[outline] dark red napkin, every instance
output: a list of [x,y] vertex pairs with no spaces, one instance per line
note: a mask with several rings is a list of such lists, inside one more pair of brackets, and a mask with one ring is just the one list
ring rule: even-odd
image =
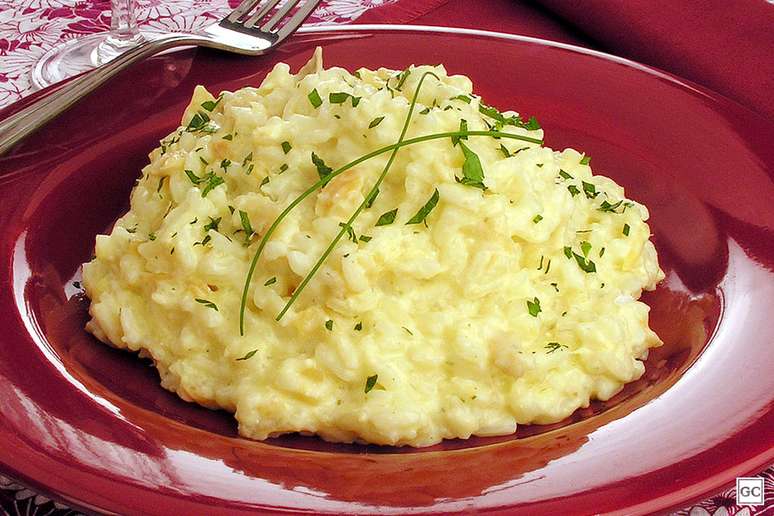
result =
[[359,19],[358,23],[412,23],[476,28],[528,35],[586,46],[638,61],[668,71],[714,90],[770,118],[774,118],[774,4],[766,0],[687,0],[676,2],[672,0],[430,0],[401,0],[396,3],[369,11]]

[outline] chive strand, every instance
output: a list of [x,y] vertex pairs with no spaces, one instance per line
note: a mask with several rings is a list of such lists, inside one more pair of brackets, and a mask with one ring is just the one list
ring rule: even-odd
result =
[[377,149],[335,170],[325,177],[325,181],[319,180],[290,203],[274,221],[262,238],[250,265],[243,289],[240,310],[240,335],[244,335],[244,318],[249,287],[253,277],[258,260],[268,240],[285,217],[306,198],[335,177],[364,162],[380,155],[398,148],[434,140],[462,136],[486,136],[518,140],[543,145],[543,140],[520,135],[497,131],[451,131],[420,136],[406,140]]
[[[392,165],[396,157],[400,147],[395,147],[392,152],[388,161],[374,185],[361,203],[331,242],[306,276],[294,291],[291,297],[277,316],[275,320],[279,321],[294,303],[322,265],[327,259],[348,229],[352,227],[352,223],[357,218],[374,195],[383,181]],[[432,72],[426,72],[421,77],[414,92],[404,124],[396,145],[400,145],[404,140],[410,124],[411,119],[421,87],[425,79],[430,75],[440,81],[437,75]]]

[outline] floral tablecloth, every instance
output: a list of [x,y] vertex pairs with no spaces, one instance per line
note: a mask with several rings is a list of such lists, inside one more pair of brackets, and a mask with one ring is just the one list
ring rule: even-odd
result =
[[[42,55],[59,42],[110,29],[110,0],[0,0],[0,109],[35,91],[30,80],[31,70]],[[420,23],[479,26],[468,18],[461,24],[470,8],[479,9],[479,5],[471,7],[470,0],[399,0],[370,0],[323,0],[318,8],[307,20],[306,25],[351,23],[368,11],[386,13],[375,18],[381,22],[400,23],[418,19]],[[190,31],[212,22],[239,4],[239,0],[136,0],[138,5],[137,16],[142,30],[148,32]],[[767,505],[760,506],[737,506],[734,487],[730,488],[702,502],[674,513],[681,516],[729,516],[774,515],[774,466],[759,475],[765,479]],[[0,475],[0,515],[39,515],[68,516],[78,513]],[[506,0],[486,0],[492,19],[497,18],[501,24],[512,22],[520,15],[529,14],[515,32],[560,39],[563,33],[548,23],[533,17],[534,13],[525,11],[525,7],[514,0],[512,5]],[[511,17],[508,21],[497,14],[512,8]],[[428,14],[443,6],[434,19]],[[497,24],[480,28],[500,30]]]

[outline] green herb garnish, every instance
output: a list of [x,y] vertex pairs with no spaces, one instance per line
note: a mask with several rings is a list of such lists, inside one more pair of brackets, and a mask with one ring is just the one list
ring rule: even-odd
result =
[[333,321],[329,319],[325,323],[325,327],[328,331],[332,331],[333,327]]
[[264,284],[264,286],[269,286],[277,282],[277,278],[275,277],[271,277],[271,278],[267,280]]
[[589,242],[585,241],[582,241],[580,245],[582,252],[584,257],[588,257],[589,252],[592,246]]
[[316,166],[320,179],[325,180],[323,187],[325,186],[330,179],[332,179],[331,174],[333,170],[332,168],[327,166],[323,160],[312,151],[311,157],[313,164]]
[[591,157],[589,156],[585,156],[580,160],[580,164],[585,165],[586,165],[590,164],[591,160]]
[[292,148],[291,144],[287,141],[283,141],[281,145],[284,154],[288,154]]
[[379,116],[381,117],[377,117],[370,122],[368,128],[373,128],[377,126],[383,121],[385,117],[383,116]]
[[582,180],[582,185],[584,193],[585,193],[587,198],[593,199],[599,195],[599,192],[596,191],[595,186],[594,184],[583,181]]
[[356,331],[361,331],[363,326],[362,323],[363,322],[357,322],[359,323],[355,324],[354,329]]
[[483,184],[484,172],[480,160],[477,154],[471,150],[461,141],[459,143],[464,155],[465,159],[462,170],[463,174],[462,178],[455,177],[458,183],[486,190],[488,188]]
[[537,214],[532,220],[534,224],[536,224],[543,220],[543,216],[539,214]]
[[630,227],[628,224],[624,224],[622,232],[624,236],[629,236],[630,231]]
[[316,88],[315,87],[308,95],[308,99],[315,109],[319,108],[322,104],[322,100]]
[[437,204],[439,200],[439,193],[436,187],[435,191],[430,198],[423,207],[419,209],[417,213],[405,224],[408,225],[423,223],[427,224],[426,223],[426,219],[429,214],[434,208]]
[[388,225],[393,223],[396,217],[397,212],[397,208],[389,211],[382,214],[379,218],[375,225],[376,226],[381,226]]
[[365,385],[365,389],[364,391],[366,394],[372,390],[376,384],[378,379],[378,374],[374,374],[376,375],[369,376],[366,381]]
[[532,301],[528,300],[526,301],[529,313],[532,317],[537,317],[540,312],[542,311],[540,305],[540,300],[535,296]]
[[239,210],[239,214],[242,228],[244,230],[246,237],[246,243],[248,242],[254,233],[249,217],[248,213],[242,210]]
[[216,311],[219,311],[217,305],[214,303],[206,299],[196,298],[195,300],[196,302],[204,305],[208,308],[210,308]]
[[567,190],[571,193],[572,197],[574,197],[580,193],[580,191],[577,187],[576,185],[568,185]]
[[235,359],[237,360],[235,361],[243,361],[248,360],[254,356],[256,354],[257,350],[258,349],[254,349],[245,354],[243,357]]
[[545,353],[552,353],[562,348],[562,347],[567,348],[567,346],[559,343],[557,342],[550,342],[544,347],[549,350]]

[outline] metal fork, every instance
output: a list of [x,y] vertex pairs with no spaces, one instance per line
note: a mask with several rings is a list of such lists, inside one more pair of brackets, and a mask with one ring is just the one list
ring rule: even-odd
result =
[[[288,0],[270,16],[281,0],[243,0],[241,4],[224,18],[195,33],[179,33],[164,35],[144,43],[123,53],[108,63],[71,81],[60,89],[24,108],[0,122],[0,157],[17,143],[69,108],[119,72],[136,61],[174,47],[191,45],[208,47],[253,56],[262,55],[276,47],[295,31],[316,7],[320,0]],[[299,8],[290,16],[291,10],[300,4]],[[279,24],[285,19],[284,26]]]

